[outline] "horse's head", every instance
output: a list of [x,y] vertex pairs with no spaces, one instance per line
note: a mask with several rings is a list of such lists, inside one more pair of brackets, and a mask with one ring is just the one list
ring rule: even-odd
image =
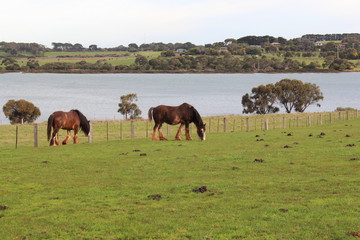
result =
[[199,137],[202,141],[205,140],[206,140],[206,127],[205,129],[206,124],[207,123],[203,124],[198,127],[197,128],[197,133]]

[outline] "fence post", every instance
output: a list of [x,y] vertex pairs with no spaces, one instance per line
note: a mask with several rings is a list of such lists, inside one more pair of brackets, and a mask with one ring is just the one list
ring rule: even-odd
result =
[[17,150],[18,147],[18,125],[16,125],[16,143],[15,146]]
[[283,117],[283,129],[287,128],[286,127],[286,119],[287,118]]
[[167,136],[170,136],[171,132],[170,134],[171,129],[170,131],[170,126],[171,125],[167,124]]
[[323,123],[322,114],[320,112],[320,125],[324,124]]
[[299,128],[299,117],[297,117],[296,120],[296,127]]
[[265,119],[264,122],[264,130],[267,131],[269,127],[268,123],[268,119]]
[[131,124],[131,138],[134,138],[135,134],[134,133],[134,122],[132,119]]
[[212,132],[211,131],[211,117],[209,120],[208,133]]
[[339,111],[338,114],[338,119],[340,122],[341,118],[341,111]]
[[217,124],[217,132],[219,132],[219,128],[220,122],[219,124],[220,120],[221,119],[218,119]]
[[109,123],[107,120],[106,129],[106,134],[107,132],[106,138],[108,142],[109,139]]
[[226,119],[225,116],[223,120],[224,124],[224,132],[228,131],[227,130],[227,125],[226,127],[227,121],[226,123]]
[[88,143],[92,143],[92,137],[93,131],[92,126],[92,122],[90,121],[89,125],[90,123],[90,132],[88,136]]
[[36,124],[34,124],[34,147],[38,147],[38,125]]
[[120,119],[120,138],[122,141],[123,137],[123,123]]
[[308,119],[308,126],[311,126],[311,119],[309,114]]
[[349,111],[346,111],[346,120],[349,120]]
[[246,131],[249,132],[250,130],[249,118],[247,116],[246,121]]
[[332,113],[329,113],[329,119],[331,125],[332,122]]

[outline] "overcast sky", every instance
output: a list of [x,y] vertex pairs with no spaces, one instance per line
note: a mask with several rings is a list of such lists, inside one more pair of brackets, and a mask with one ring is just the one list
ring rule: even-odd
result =
[[360,0],[216,0],[57,0],[0,0],[1,14],[0,41],[13,42],[35,42],[50,47],[52,42],[73,43],[79,43],[86,47],[94,43],[100,47],[115,47],[121,45],[127,46],[130,42],[138,44],[156,42],[170,43],[183,42],[189,42],[202,45],[222,41],[228,38],[238,38],[249,35],[270,35],[289,39],[301,36],[308,33],[360,33]]

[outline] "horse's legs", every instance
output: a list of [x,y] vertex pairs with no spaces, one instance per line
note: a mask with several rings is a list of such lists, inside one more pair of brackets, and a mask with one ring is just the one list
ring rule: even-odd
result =
[[58,130],[55,136],[55,143],[57,146],[60,145],[58,134]]
[[71,134],[70,130],[67,130],[67,135],[65,139],[63,140],[62,144],[65,145],[67,144],[69,139],[71,138]]
[[191,139],[190,134],[189,123],[185,123],[185,130],[186,140],[192,140],[192,137]]
[[59,145],[59,143],[57,137],[58,129],[55,129],[54,127],[53,131],[52,136],[50,140],[50,146],[55,146]]
[[78,144],[79,143],[78,138],[78,131],[79,131],[76,127],[74,130],[74,136],[73,141],[74,139],[74,144]]
[[156,131],[158,131],[158,129],[160,125],[161,124],[155,123],[153,130],[152,139],[152,140],[156,141],[160,141],[159,140],[156,136]]
[[184,125],[185,124],[181,123],[179,128],[175,137],[175,140],[181,140],[181,136],[180,138],[182,130],[182,129]]
[[163,136],[162,129],[162,123],[161,123],[158,129],[159,133],[159,136],[160,140],[169,140]]

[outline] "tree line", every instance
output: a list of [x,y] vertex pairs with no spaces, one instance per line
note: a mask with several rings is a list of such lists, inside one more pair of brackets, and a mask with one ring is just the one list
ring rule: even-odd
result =
[[137,55],[133,64],[127,65],[113,65],[105,60],[99,60],[94,63],[90,63],[83,60],[75,63],[67,62],[53,62],[40,65],[38,61],[34,58],[29,58],[25,66],[20,66],[15,58],[4,58],[0,63],[5,66],[5,70],[10,71],[47,72],[182,72],[186,71],[197,72],[215,72],[254,73],[259,72],[263,73],[278,72],[305,72],[328,71],[341,71],[354,69],[355,65],[351,62],[345,59],[340,59],[333,57],[327,57],[322,65],[316,62],[305,63],[290,58],[286,58],[282,60],[278,58],[262,56],[246,56],[243,58],[229,54],[219,55],[220,56],[204,55],[192,56],[175,54],[175,51],[166,51],[157,58],[148,60],[148,58],[142,55]]
[[[21,52],[27,52],[31,53],[35,56],[40,56],[45,52],[53,51],[54,52],[72,52],[95,51],[126,51],[130,52],[149,51],[167,51],[172,50],[190,51],[188,54],[192,55],[197,54],[207,54],[212,55],[220,49],[226,50],[233,55],[260,55],[266,53],[307,52],[334,52],[331,54],[335,56],[337,51],[344,52],[350,48],[354,53],[352,58],[359,59],[360,45],[360,34],[356,33],[350,34],[308,34],[301,37],[288,40],[282,37],[264,36],[247,36],[236,39],[234,38],[228,38],[223,41],[201,45],[196,45],[190,42],[182,43],[164,43],[160,42],[154,43],[144,43],[140,45],[133,43],[128,44],[128,46],[120,45],[116,47],[108,48],[104,48],[98,47],[95,43],[85,47],[79,43],[74,44],[70,43],[52,42],[52,48],[48,48],[43,45],[35,43],[0,42],[0,50],[9,54],[14,57],[21,55]],[[349,53],[341,55],[341,58],[348,58]],[[339,50],[339,44],[333,41],[341,41]],[[318,41],[324,41],[320,45]]]

